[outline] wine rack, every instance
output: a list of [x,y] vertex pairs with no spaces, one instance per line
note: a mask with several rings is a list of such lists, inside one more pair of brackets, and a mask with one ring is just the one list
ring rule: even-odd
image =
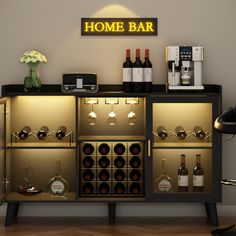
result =
[[[107,141],[86,141],[80,143],[80,197],[122,197],[120,196],[128,197],[144,197],[144,146],[143,142],[137,141],[128,141],[130,142],[118,141],[113,142]],[[89,176],[86,175],[90,172]]]

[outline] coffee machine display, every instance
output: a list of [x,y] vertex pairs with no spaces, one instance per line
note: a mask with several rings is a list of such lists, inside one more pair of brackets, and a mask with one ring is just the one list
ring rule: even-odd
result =
[[202,82],[202,74],[203,52],[203,46],[168,46],[166,49],[167,74],[167,82],[169,90],[187,90],[191,89],[200,90],[204,89]]

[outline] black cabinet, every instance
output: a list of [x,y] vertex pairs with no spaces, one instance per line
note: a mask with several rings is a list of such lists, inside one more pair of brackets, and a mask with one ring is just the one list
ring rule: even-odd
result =
[[[62,94],[58,85],[44,85],[39,93],[24,93],[22,85],[7,85],[2,88],[3,97],[0,102],[1,151],[0,156],[1,179],[0,200],[8,203],[6,226],[11,225],[13,218],[17,216],[17,212],[21,202],[108,202],[109,222],[113,223],[115,219],[115,207],[117,202],[200,202],[205,204],[207,215],[212,218],[213,225],[218,225],[216,203],[221,201],[221,137],[213,128],[214,120],[221,112],[221,87],[217,85],[207,85],[203,91],[166,92],[164,85],[153,85],[153,93],[123,93],[119,85],[100,86],[99,93],[67,94]],[[48,182],[55,174],[55,164],[59,159],[61,164],[61,173],[68,183],[68,193],[63,196],[52,196],[48,189]],[[188,169],[188,192],[179,192],[177,187],[178,183],[177,170],[180,164],[180,154],[186,155],[186,165]],[[199,192],[193,191],[193,170],[197,153],[201,158],[201,164],[204,171],[203,191]],[[171,180],[171,191],[167,192],[158,191],[157,180],[161,175],[161,165],[163,158],[167,164],[167,173]],[[19,190],[19,186],[25,182],[26,172],[30,167],[33,172],[32,183],[42,192],[32,195],[22,194]],[[49,132],[45,140],[38,139],[36,133],[43,124],[49,127]],[[18,132],[26,125],[31,127],[31,134],[26,140],[18,138]],[[59,126],[66,126],[67,134],[65,138],[61,139],[56,138],[55,132]],[[182,127],[186,133],[182,138],[177,136],[177,127]],[[164,136],[158,136],[161,129],[166,130]],[[198,134],[199,126],[202,133]]]

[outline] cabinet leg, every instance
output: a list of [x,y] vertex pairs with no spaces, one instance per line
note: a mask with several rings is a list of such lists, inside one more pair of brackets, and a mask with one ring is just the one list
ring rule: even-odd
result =
[[210,218],[213,226],[216,227],[218,227],[219,226],[218,217],[216,203],[205,203],[205,207],[208,218]]
[[109,204],[108,202],[108,206],[109,220],[109,224],[114,224],[115,223],[116,211],[116,203],[110,202]]
[[5,221],[5,226],[8,227],[12,225],[12,223],[13,219],[17,217],[19,206],[19,202],[11,202],[9,203],[8,203],[7,207],[7,211]]

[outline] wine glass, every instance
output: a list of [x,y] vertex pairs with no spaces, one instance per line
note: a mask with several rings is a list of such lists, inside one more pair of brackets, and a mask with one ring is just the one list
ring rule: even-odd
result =
[[132,108],[132,103],[131,106],[131,110],[128,114],[127,117],[129,126],[130,125],[131,126],[136,124],[136,115]]
[[91,111],[88,115],[88,122],[90,126],[92,126],[96,124],[97,116],[97,115],[93,110],[93,104],[91,104]]
[[111,104],[111,111],[112,112],[108,113],[107,123],[111,126],[112,126],[116,125],[117,121],[116,113],[113,111],[113,105],[115,104]]

